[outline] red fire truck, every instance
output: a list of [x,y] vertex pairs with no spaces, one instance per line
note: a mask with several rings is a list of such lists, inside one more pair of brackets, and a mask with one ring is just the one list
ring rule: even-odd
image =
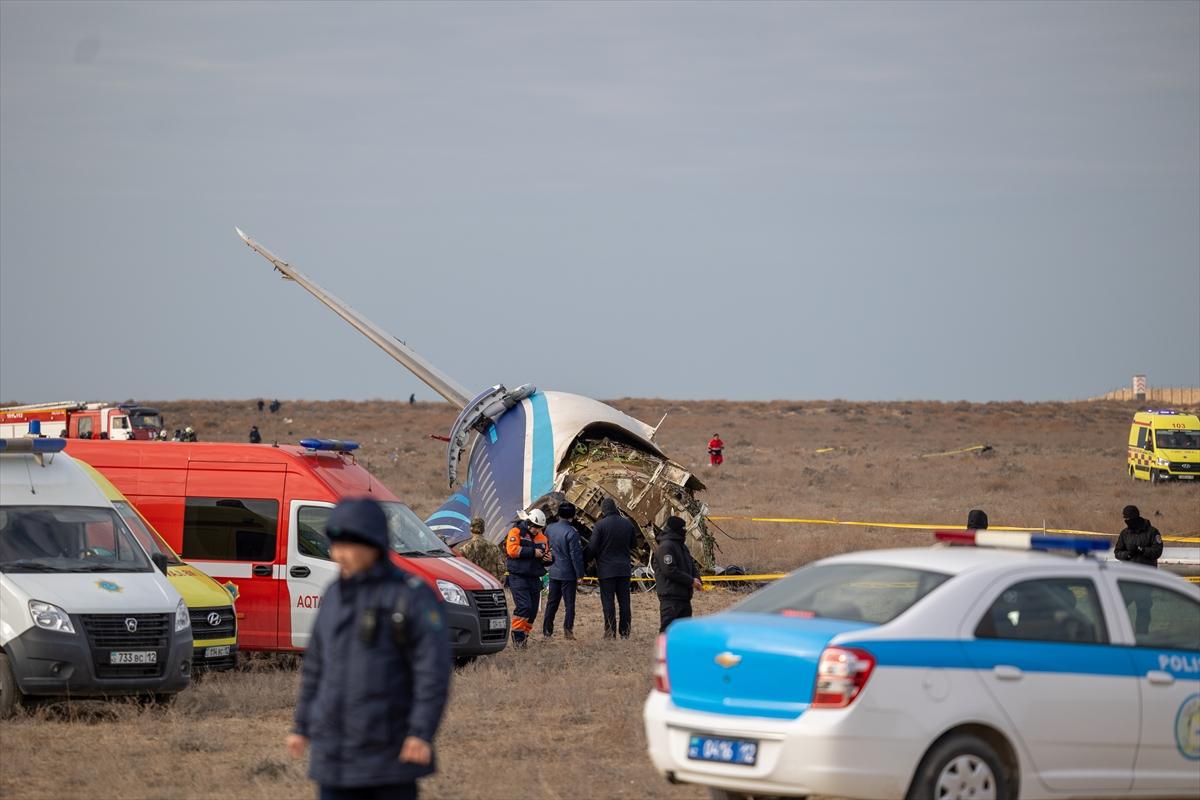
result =
[[66,401],[61,402],[14,406],[0,408],[0,438],[21,438],[31,433],[31,422],[42,436],[69,438],[125,440],[156,438],[162,427],[162,416],[156,409],[134,404],[113,405],[104,403],[89,403]]

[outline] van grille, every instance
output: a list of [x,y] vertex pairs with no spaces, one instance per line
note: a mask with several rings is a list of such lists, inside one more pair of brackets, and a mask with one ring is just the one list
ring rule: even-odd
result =
[[496,618],[506,618],[508,614],[506,599],[503,590],[477,590],[472,592],[479,615],[481,626],[481,639],[484,643],[503,641],[507,638],[508,634],[507,626],[494,630],[490,626],[490,620]]
[[[97,678],[115,678],[156,677],[162,674],[167,660],[172,632],[170,614],[96,614],[82,616],[83,626],[88,638]],[[110,664],[110,654],[114,651],[145,651],[154,650],[157,654],[156,664]],[[130,620],[137,624],[131,625]]]
[[1169,469],[1174,472],[1196,472],[1200,473],[1200,463],[1192,462],[1173,462],[1169,464]]
[[[232,607],[228,606],[205,608],[189,608],[189,613],[193,636],[196,641],[231,638],[236,636],[236,618]],[[218,618],[216,626],[208,620],[211,614],[216,614]]]

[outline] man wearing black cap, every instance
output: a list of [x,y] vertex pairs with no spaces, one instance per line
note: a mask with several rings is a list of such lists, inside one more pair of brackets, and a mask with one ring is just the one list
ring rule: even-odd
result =
[[1123,518],[1126,526],[1120,533],[1114,551],[1115,559],[1156,567],[1163,550],[1163,542],[1160,532],[1146,519],[1141,517],[1139,510],[1136,506],[1129,505],[1123,508]]
[[433,742],[447,699],[452,662],[448,635],[441,618],[439,600],[424,582],[394,566],[388,555],[388,520],[382,507],[372,499],[342,500],[331,513],[326,527],[331,556],[341,569],[340,577],[325,593],[314,626],[312,638],[305,655],[293,732],[286,738],[290,755],[299,759],[311,742],[310,777],[319,785],[320,800],[374,799],[403,800],[416,797],[416,780],[435,771]]
[[692,557],[686,545],[686,524],[680,517],[672,516],[666,520],[665,528],[657,537],[657,547],[652,560],[660,609],[660,633],[665,631],[674,620],[693,616],[691,602],[694,592],[702,585]]
[[548,596],[543,623],[543,635],[549,637],[553,635],[554,623],[560,602],[564,608],[563,632],[566,639],[573,639],[577,582],[584,577],[584,556],[579,532],[575,525],[576,508],[571,502],[563,502],[559,506],[556,520],[548,525],[545,533],[554,559],[549,567]]
[[987,514],[982,509],[973,509],[968,512],[967,524],[966,526],[968,530],[987,530],[989,522]]

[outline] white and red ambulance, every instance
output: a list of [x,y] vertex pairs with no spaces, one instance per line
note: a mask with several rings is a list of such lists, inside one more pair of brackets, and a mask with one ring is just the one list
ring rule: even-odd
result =
[[353,459],[354,442],[307,438],[298,446],[177,442],[69,440],[68,452],[95,467],[117,486],[185,560],[224,584],[236,597],[240,649],[294,651],[306,648],[324,590],[337,576],[338,568],[331,560],[324,526],[335,503],[343,497],[371,496],[382,502],[389,518],[392,559],[404,569],[424,579],[444,599],[444,611],[456,658],[495,653],[506,645],[509,623],[505,594],[497,578],[453,553],[413,511]]

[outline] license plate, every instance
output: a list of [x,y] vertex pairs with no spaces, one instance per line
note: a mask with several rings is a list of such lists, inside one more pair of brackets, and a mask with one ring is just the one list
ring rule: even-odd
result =
[[503,618],[492,618],[489,622],[489,629],[494,630],[503,629],[507,627],[507,620]]
[[157,661],[157,651],[110,651],[110,664],[155,664]]
[[208,658],[224,657],[229,655],[231,646],[229,645],[224,645],[222,646],[214,646],[206,648],[205,657]]
[[756,763],[758,751],[758,741],[731,739],[692,735],[689,740],[688,759],[752,766]]

